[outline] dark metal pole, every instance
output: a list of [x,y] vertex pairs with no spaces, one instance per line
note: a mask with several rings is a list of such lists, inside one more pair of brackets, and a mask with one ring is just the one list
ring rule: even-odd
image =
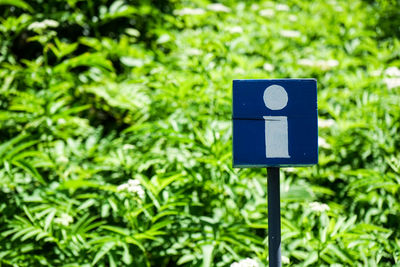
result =
[[280,206],[280,171],[279,167],[267,167],[268,185],[268,226],[269,260],[269,267],[281,267],[281,229]]

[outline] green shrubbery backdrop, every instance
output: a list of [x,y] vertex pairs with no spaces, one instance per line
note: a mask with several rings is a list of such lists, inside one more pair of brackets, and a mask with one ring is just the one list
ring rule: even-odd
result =
[[319,81],[320,165],[308,168],[284,169],[282,180],[282,251],[284,265],[297,266],[400,266],[400,82],[399,1],[309,1],[291,0],[284,3],[269,1],[224,1],[214,4],[206,0],[139,0],[135,1],[109,0],[0,0],[0,266],[228,266],[245,258],[253,258],[261,266],[268,265],[267,232],[266,171],[262,169],[231,169],[231,79],[260,78],[314,77]]

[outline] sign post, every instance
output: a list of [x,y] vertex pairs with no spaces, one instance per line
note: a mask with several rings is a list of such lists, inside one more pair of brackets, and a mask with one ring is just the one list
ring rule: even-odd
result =
[[280,207],[280,178],[279,171],[280,171],[278,167],[268,167],[267,169],[268,181],[268,218],[269,256],[269,266],[274,267],[281,267],[281,230]]
[[318,139],[317,88],[316,79],[262,79],[258,80],[233,80],[233,166],[238,168],[261,167],[267,167],[268,183],[268,217],[269,267],[281,267],[281,231],[280,208],[280,185],[279,168],[291,166],[310,166],[318,163]]

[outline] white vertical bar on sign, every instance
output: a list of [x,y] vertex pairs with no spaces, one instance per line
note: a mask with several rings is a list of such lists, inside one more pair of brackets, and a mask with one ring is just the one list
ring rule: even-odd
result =
[[288,150],[288,125],[286,116],[262,116],[265,120],[265,138],[266,158],[290,158]]

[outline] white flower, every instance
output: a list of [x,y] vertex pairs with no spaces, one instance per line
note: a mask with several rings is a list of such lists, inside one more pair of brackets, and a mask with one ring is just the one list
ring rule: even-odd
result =
[[330,209],[330,207],[326,204],[318,202],[311,202],[309,205],[312,211],[319,212],[329,211]]
[[330,69],[339,65],[339,62],[337,60],[332,59],[325,61],[323,60],[317,61],[317,65],[323,70],[325,70]]
[[58,158],[58,162],[63,163],[68,163],[69,161],[69,159],[63,155],[62,155]]
[[42,30],[50,27],[55,28],[59,26],[59,23],[57,21],[53,20],[46,19],[41,22],[34,22],[28,26],[28,30],[35,30],[33,31]]
[[292,167],[287,167],[282,169],[286,172],[292,173],[290,172],[295,172],[296,169]]
[[134,37],[138,37],[140,36],[140,32],[136,29],[132,28],[129,28],[124,31],[129,35]]
[[371,75],[375,77],[380,76],[382,75],[382,71],[380,70],[373,70],[372,72],[371,70]]
[[72,218],[69,214],[65,213],[62,213],[61,216],[55,219],[54,220],[55,223],[65,225],[63,226],[68,226],[69,224],[73,222],[73,216]]
[[212,3],[214,4],[210,4],[207,6],[207,10],[208,9],[215,12],[225,12],[227,13],[231,11],[231,9],[230,8],[225,6],[225,5],[218,3]]
[[335,9],[335,11],[339,12],[343,12],[343,8],[340,6],[336,6]]
[[160,44],[166,43],[171,40],[171,36],[167,34],[163,34],[157,39],[157,43]]
[[264,9],[259,11],[260,16],[267,17],[273,17],[275,13],[275,11],[271,9]]
[[329,149],[331,147],[329,143],[323,138],[322,137],[318,137],[318,139],[319,147]]
[[290,259],[287,257],[282,255],[281,258],[281,262],[284,264],[290,264]]
[[229,30],[228,31],[231,33],[243,33],[243,29],[239,26],[235,26],[227,29]]
[[133,149],[136,147],[134,145],[130,144],[124,144],[122,148],[124,150],[128,150]]
[[205,13],[205,11],[203,9],[199,8],[193,8],[195,9],[189,8],[184,8],[180,10],[174,10],[173,14],[181,16],[188,15],[201,15]]
[[280,32],[281,36],[289,38],[294,38],[302,36],[300,35],[302,34],[298,31],[294,30],[283,30]]
[[331,119],[323,120],[325,119],[318,119],[318,126],[322,128],[325,128],[330,127],[334,125],[335,125],[335,120]]
[[339,65],[339,63],[338,61],[333,59],[327,60],[318,60],[304,59],[300,59],[298,62],[299,65],[310,67],[314,67],[318,68],[322,70],[328,70]]
[[323,60],[317,61],[317,66],[319,66],[322,70],[326,70],[330,69],[339,65],[339,62],[337,60],[331,59],[326,61]]
[[127,189],[128,188],[128,184],[122,184],[117,187],[117,191],[123,191]]
[[253,10],[254,11],[259,9],[259,5],[254,3],[251,5],[251,10]]
[[398,87],[400,87],[400,78],[385,78],[384,81],[385,82],[387,87],[389,88],[387,89],[392,89]]
[[259,267],[259,264],[255,260],[248,258],[244,259],[239,261],[240,262],[235,262],[230,265],[230,267]]
[[202,50],[195,48],[189,48],[185,50],[187,51],[186,52],[188,55],[192,55],[197,56],[202,54],[203,52]]
[[263,69],[270,72],[274,70],[274,66],[273,65],[268,63],[264,63],[263,65]]
[[129,179],[127,183],[122,184],[117,187],[117,191],[128,191],[126,192],[137,194],[142,200],[145,196],[145,192],[140,184],[140,181],[135,179]]
[[298,20],[296,15],[290,14],[292,15],[289,15],[288,19],[289,17],[289,21],[294,22],[296,22]]
[[394,66],[393,67],[389,67],[389,68],[385,70],[385,74],[389,76],[391,76],[400,77],[400,69]]
[[282,11],[288,11],[290,10],[289,6],[288,6],[284,4],[277,4],[275,8],[277,9],[275,10]]
[[301,59],[297,62],[299,65],[311,67],[315,65],[314,61],[310,59]]

